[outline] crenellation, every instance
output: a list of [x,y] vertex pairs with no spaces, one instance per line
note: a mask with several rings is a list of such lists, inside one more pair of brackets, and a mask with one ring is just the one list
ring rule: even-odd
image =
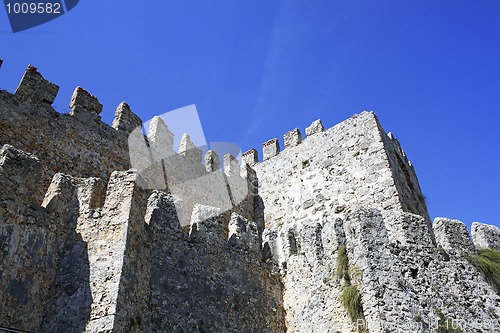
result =
[[117,106],[112,124],[112,127],[117,130],[123,131],[127,133],[131,133],[135,128],[142,126],[142,121],[136,114],[132,112],[128,103],[122,102]]
[[239,162],[233,155],[229,154],[225,154],[223,158],[224,173],[228,176],[240,176],[241,172]]
[[324,128],[321,120],[320,119],[316,119],[318,120],[313,121],[310,126],[306,128],[306,136],[308,137],[313,135],[324,131]]
[[51,105],[55,99],[59,90],[58,86],[47,80],[39,73],[36,67],[29,65],[22,78],[16,90],[15,95],[17,99],[23,101],[35,104],[42,102]]
[[258,151],[254,148],[251,149],[243,153],[242,156],[243,163],[253,166],[257,164],[258,162]]
[[220,169],[220,164],[218,155],[216,151],[212,150],[208,150],[205,154],[204,160],[206,172],[214,172]]
[[141,176],[134,170],[112,172],[108,183],[105,201],[100,218],[97,223],[95,240],[89,243],[90,249],[89,253],[90,271],[89,277],[93,302],[91,307],[90,320],[87,325],[88,330],[101,326],[97,332],[108,332],[114,328],[123,331],[129,331],[130,320],[123,316],[137,315],[141,323],[146,327],[150,321],[149,314],[140,311],[133,304],[146,302],[149,297],[148,293],[141,293],[141,289],[150,278],[150,265],[139,258],[149,258],[149,248],[146,243],[147,227],[145,220],[148,198],[148,192],[141,189],[139,185]]
[[79,86],[75,88],[75,89],[72,95],[71,100],[69,106],[72,110],[73,113],[83,112],[84,111],[99,114],[102,112],[103,106],[98,100],[97,98],[81,87]]
[[468,253],[474,252],[474,246],[466,227],[464,223],[458,220],[446,218],[438,217],[434,219],[433,228],[437,245],[443,248],[443,249],[452,253],[459,254],[463,252]]
[[302,141],[302,139],[300,131],[297,127],[284,135],[284,143],[285,149],[293,147],[299,145]]
[[147,136],[150,143],[150,146],[153,152],[153,155],[156,160],[160,160],[166,158],[170,156],[174,153],[173,148],[174,138],[174,134],[170,130],[161,117],[156,116],[150,121],[149,126],[148,134]]
[[178,153],[183,156],[186,157],[191,160],[194,161],[201,163],[202,153],[201,149],[198,148],[191,140],[189,134],[185,133],[182,137],[179,146]]
[[[276,138],[263,143],[263,163],[258,163],[258,153],[254,148],[242,154],[242,165],[230,154],[223,155],[222,170],[217,152],[210,150],[204,155],[185,133],[176,154],[173,148],[174,136],[160,116],[150,120],[147,137],[143,132],[141,120],[124,101],[118,105],[112,127],[100,121],[101,103],[79,86],[72,95],[71,115],[60,115],[50,106],[58,90],[30,65],[15,95],[0,89],[0,217],[0,323],[28,331],[115,332],[356,332],[341,300],[346,287],[355,287],[359,295],[366,328],[375,332],[405,331],[417,323],[433,324],[438,306],[447,318],[499,323],[498,293],[486,277],[461,255],[482,248],[500,249],[500,228],[475,222],[472,226],[473,244],[463,222],[438,217],[432,226],[414,168],[395,136],[384,131],[373,112],[363,112],[325,130],[320,119],[308,126],[304,141],[298,128],[284,134],[284,151]],[[345,260],[346,271],[339,273],[339,261]]]
[[263,160],[265,161],[279,154],[280,150],[280,146],[278,141],[276,137],[273,139],[269,140],[263,144]]
[[477,222],[472,223],[471,231],[474,245],[478,249],[489,248],[500,251],[500,228],[496,226],[490,225],[485,224]]

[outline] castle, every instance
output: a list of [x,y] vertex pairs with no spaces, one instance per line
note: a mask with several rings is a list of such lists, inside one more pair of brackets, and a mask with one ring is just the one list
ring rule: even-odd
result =
[[285,133],[283,151],[275,138],[264,143],[262,162],[254,148],[243,154],[241,166],[232,155],[222,156],[222,169],[216,152],[208,151],[204,156],[185,134],[177,153],[173,148],[173,135],[160,117],[153,118],[146,136],[141,131],[142,121],[125,102],[118,105],[112,127],[99,120],[102,106],[97,98],[78,86],[71,99],[69,114],[60,114],[51,107],[59,88],[41,75],[34,66],[29,66],[14,94],[0,89],[0,328],[12,332],[424,332],[442,331],[444,325],[462,332],[500,332],[500,294],[466,257],[481,248],[500,249],[500,228],[479,223],[472,224],[472,241],[463,222],[440,217],[431,222],[414,168],[396,138],[383,130],[374,113],[362,112],[325,131],[319,119],[305,129],[305,139],[298,128]]

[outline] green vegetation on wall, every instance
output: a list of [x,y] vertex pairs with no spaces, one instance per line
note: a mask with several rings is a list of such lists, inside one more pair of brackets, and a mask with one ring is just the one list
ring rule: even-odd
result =
[[477,254],[472,255],[468,254],[465,255],[466,259],[480,271],[482,272],[488,282],[500,293],[500,251],[492,249],[487,248],[485,249],[480,249]]
[[[343,306],[346,310],[352,322],[356,322],[356,320],[364,318],[362,305],[361,302],[361,295],[356,285],[351,284],[352,277],[349,271],[348,258],[346,248],[343,244],[339,249],[337,255],[336,271],[336,275],[337,279],[343,279],[344,283],[340,297],[340,301]],[[354,268],[350,270],[354,272],[360,271]]]

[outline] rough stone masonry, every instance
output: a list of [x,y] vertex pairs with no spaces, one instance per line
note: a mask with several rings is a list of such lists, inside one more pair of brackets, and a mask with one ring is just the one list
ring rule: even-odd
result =
[[[500,249],[500,228],[475,222],[472,228],[472,241],[463,222],[444,218],[430,219],[414,168],[394,135],[385,132],[372,112],[362,112],[326,130],[319,119],[305,129],[305,139],[298,128],[284,134],[282,152],[277,137],[263,143],[263,162],[254,148],[243,154],[241,167],[233,156],[220,157],[211,150],[204,157],[186,133],[176,154],[173,148],[173,135],[161,118],[152,119],[148,134],[142,135],[142,121],[125,102],[118,105],[112,127],[100,121],[102,107],[97,98],[79,86],[70,100],[71,113],[62,115],[51,107],[60,87],[46,80],[35,67],[29,66],[14,94],[0,89],[0,327],[36,332],[433,332],[445,322],[461,327],[463,332],[500,332],[500,295],[481,273],[465,259],[465,254],[474,254],[480,248]],[[353,320],[341,299],[344,289],[351,284],[359,291],[362,316]],[[338,257],[345,249],[349,279],[337,276]]]

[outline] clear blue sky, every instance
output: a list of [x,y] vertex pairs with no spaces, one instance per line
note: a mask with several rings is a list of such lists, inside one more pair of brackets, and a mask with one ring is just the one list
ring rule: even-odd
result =
[[104,105],[103,120],[111,123],[116,105],[125,100],[143,120],[186,105],[196,104],[208,141],[227,141],[239,144],[244,151],[254,146],[260,151],[261,143],[297,127],[303,129],[319,117],[327,128],[363,110],[375,110],[386,131],[392,131],[400,141],[416,169],[432,217],[443,216],[460,219],[470,225],[474,220],[499,225],[500,189],[500,1],[493,0],[293,1],[247,0],[173,1],[81,1],[73,10],[53,21],[25,32],[11,33],[5,10],[0,7],[0,57],[5,61],[0,73],[0,87],[13,92],[28,63],[37,66],[44,76],[62,87],[53,106],[61,112],[66,111],[73,89],[79,84],[96,95]]

